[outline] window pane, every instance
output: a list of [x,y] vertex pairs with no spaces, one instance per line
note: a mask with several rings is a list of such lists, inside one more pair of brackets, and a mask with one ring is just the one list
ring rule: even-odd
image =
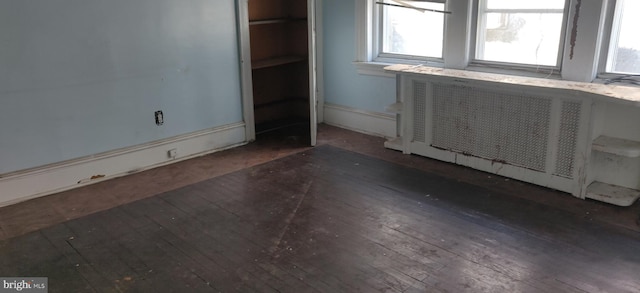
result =
[[615,37],[616,31],[611,33],[614,35],[611,53],[614,55],[610,59],[610,70],[614,72],[627,73],[640,73],[640,39],[637,30],[640,26],[640,1],[635,0],[627,1],[617,0],[622,2],[619,10],[620,26],[617,31],[617,43]]
[[485,22],[479,24],[476,58],[480,60],[548,66],[557,66],[563,26],[563,13],[485,13]]
[[[406,8],[387,6],[383,6],[382,34],[381,38],[382,46],[382,53],[386,53],[417,56],[441,58],[443,51],[444,14],[432,12],[422,12]],[[440,10],[444,10],[444,4],[438,3],[411,2],[412,5],[422,8]]]
[[565,4],[564,0],[538,0],[534,1],[526,0],[487,0],[487,9],[560,9],[564,9]]

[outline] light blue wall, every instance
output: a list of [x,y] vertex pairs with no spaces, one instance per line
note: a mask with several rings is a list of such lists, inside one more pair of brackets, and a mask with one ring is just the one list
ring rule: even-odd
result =
[[[213,127],[242,121],[235,11],[234,0],[0,0],[0,174],[140,144]],[[165,125],[155,126],[154,113],[157,109],[165,113]]]
[[391,78],[360,75],[352,63],[355,59],[355,1],[341,0],[323,0],[323,34],[325,98],[326,102],[374,112],[384,112],[386,106],[395,102],[395,79]]

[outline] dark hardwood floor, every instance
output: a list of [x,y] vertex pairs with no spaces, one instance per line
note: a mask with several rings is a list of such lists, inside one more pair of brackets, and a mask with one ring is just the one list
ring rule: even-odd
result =
[[325,126],[321,130],[321,146],[311,149],[289,139],[286,143],[264,142],[145,172],[13,206],[0,209],[0,258],[0,276],[47,276],[51,292],[495,292],[640,292],[640,233],[635,221],[639,210],[637,204],[627,209],[573,198],[569,195],[420,157],[406,156],[382,148],[380,139]]

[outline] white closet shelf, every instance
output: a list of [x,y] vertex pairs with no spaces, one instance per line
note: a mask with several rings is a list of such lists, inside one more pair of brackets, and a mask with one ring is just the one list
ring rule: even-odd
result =
[[588,198],[612,204],[620,206],[631,206],[640,196],[640,192],[639,190],[627,188],[596,181],[589,185],[587,189],[586,198]]
[[608,153],[621,156],[633,158],[640,157],[640,142],[636,141],[629,140],[611,137],[605,136],[600,136],[594,140],[592,148],[597,151]]
[[292,22],[299,21],[297,22],[305,21],[308,19],[306,18],[292,18],[286,17],[284,18],[265,19],[257,20],[252,20],[248,23],[251,25],[259,25],[278,24]]
[[297,56],[291,55],[293,56],[284,56],[267,59],[252,61],[252,69],[259,69],[272,67],[289,64],[304,61],[307,59],[303,56]]

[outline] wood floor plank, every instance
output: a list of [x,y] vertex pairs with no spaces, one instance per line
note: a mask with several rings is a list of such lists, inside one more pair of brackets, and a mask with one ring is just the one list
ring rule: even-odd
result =
[[33,232],[20,237],[11,239],[6,241],[0,252],[2,256],[0,259],[0,276],[9,277],[49,277],[49,292],[65,292],[64,288],[74,288],[74,292],[97,292],[97,289],[103,288],[104,280],[98,275],[85,269],[86,263],[81,261],[75,262],[67,257],[40,232]]
[[[298,217],[292,224],[285,240],[289,245],[296,249],[314,257],[331,257],[336,251],[361,258],[361,263],[367,263],[373,268],[388,272],[392,277],[398,279],[402,285],[423,287],[423,284],[418,284],[420,280],[426,278],[427,274],[422,263],[408,258],[376,242],[377,231],[370,230],[354,232],[352,227],[340,223],[340,215],[325,211],[326,213],[319,211],[316,205],[306,207],[307,211],[300,212],[303,216]],[[366,236],[367,232],[372,232],[372,237]],[[313,199],[314,203],[318,202]],[[401,291],[406,290],[404,287]]]
[[[237,221],[236,224],[244,222],[244,226],[239,228],[234,231],[217,231],[214,233],[219,233],[229,235],[237,234],[239,230],[242,237],[252,238],[256,238],[256,226],[262,226],[253,224],[255,220],[251,222],[247,222],[244,218],[240,219],[234,214],[221,208],[218,213],[208,213],[204,215],[198,216],[198,220],[208,223],[221,223],[215,227],[227,228],[229,221]],[[271,266],[274,258],[277,259],[281,256],[280,253],[288,251],[286,247],[273,246],[277,240],[270,235],[266,235],[260,243],[267,243],[267,246],[258,246],[251,248],[255,251],[260,249],[264,252],[269,252],[273,255],[257,256],[256,260],[262,266],[265,262],[269,262],[269,266]],[[209,209],[214,209],[218,211],[219,207],[208,201],[198,201],[197,198],[192,198],[188,201],[192,201],[193,209],[190,210],[191,207],[181,207],[192,214],[197,215],[199,214],[198,210],[205,206],[210,205]],[[353,288],[345,286],[344,282],[338,281],[334,278],[328,278],[332,280],[328,282],[310,284],[314,288],[323,287],[328,284],[333,292],[338,288],[350,288],[346,291],[352,291]],[[220,215],[226,215],[231,218],[224,219],[216,217]],[[301,277],[301,279],[308,283],[310,278]],[[263,215],[275,215],[271,212],[264,212]],[[294,266],[296,270],[298,268],[304,269],[302,265]],[[260,227],[257,230],[264,232]],[[247,243],[253,243],[250,239]],[[273,217],[279,217],[277,214]],[[367,289],[372,291],[372,288]]]
[[[203,257],[200,261],[208,263],[207,268],[220,274],[208,281],[214,286],[223,288],[228,287],[234,288],[239,288],[243,287],[243,283],[253,283],[246,277],[247,273],[241,270],[231,262],[226,262],[227,259],[217,247],[215,242],[205,243],[201,239],[204,233],[192,233],[188,230],[181,231],[169,230],[159,223],[137,229],[145,233],[152,233],[161,240],[169,243],[174,246],[179,245],[178,239],[182,240],[186,236],[191,242],[182,241],[189,244],[181,249],[185,251],[189,251],[195,254],[202,253]],[[131,210],[123,206],[124,213],[138,217],[136,209]],[[151,214],[144,214],[152,222],[155,216]],[[227,279],[225,283],[220,283],[218,277]],[[148,205],[150,201],[146,200],[145,202],[140,204]],[[173,215],[168,219],[175,218]],[[185,254],[190,255],[189,253],[183,252]],[[260,286],[265,286],[261,283]]]
[[[50,226],[51,221],[58,223],[65,220],[64,217],[54,210],[50,204],[49,198],[38,198],[29,203],[29,209],[20,207],[27,204],[25,203],[20,203],[16,204],[17,208],[1,208],[2,212],[0,214],[0,222],[5,233],[11,235],[20,235],[25,234],[25,231],[35,231]],[[19,219],[19,221],[13,220],[14,219]]]
[[[105,212],[85,217],[81,221],[76,220],[65,223],[75,238],[68,240],[69,245],[88,262],[89,265],[101,274],[108,279],[114,289],[126,292],[130,288],[135,288],[142,291],[154,291],[164,288],[166,281],[157,282],[151,278],[151,273],[154,269],[142,261],[139,256],[141,253],[134,251],[122,244],[121,240],[132,238],[131,233],[118,233],[116,238],[106,230],[102,224],[101,217]],[[121,230],[127,230],[122,227]]]
[[[255,258],[250,253],[250,247],[248,243],[242,239],[236,238],[229,234],[219,233],[212,232],[209,228],[214,228],[217,226],[207,227],[202,225],[196,221],[189,215],[169,205],[163,204],[162,200],[154,198],[143,201],[149,206],[148,210],[152,211],[146,215],[165,230],[186,241],[196,246],[201,252],[218,261],[228,268],[232,268],[245,283],[249,283],[260,291],[266,291],[275,290],[263,281],[265,280],[255,273],[252,262]],[[154,206],[163,207],[161,211],[154,208]],[[219,235],[225,235],[222,237],[215,237]],[[268,280],[273,283],[276,280]]]
[[[432,234],[438,231],[447,231],[444,229],[454,227],[456,226],[454,224],[453,227],[451,222],[456,219],[452,219],[443,221],[447,223],[447,225],[441,229],[436,229],[432,225],[427,228],[429,233],[426,233],[427,235],[431,233]],[[455,240],[455,235],[450,234],[456,234],[455,230],[451,233],[444,234],[429,240],[427,243],[436,243],[441,239],[449,239],[454,238]],[[478,256],[482,256],[482,259],[480,259],[481,262],[483,260],[486,261],[490,259],[484,259],[487,255],[484,250],[484,246],[476,250],[479,252]],[[406,223],[400,222],[402,227],[406,227],[411,226],[410,221]],[[402,217],[401,213],[397,213],[399,214],[394,215],[394,220],[398,220]],[[478,257],[474,256],[470,260],[474,261],[479,261],[473,259]],[[482,243],[482,237],[477,239]],[[469,250],[469,247],[467,247],[463,250]],[[499,261],[502,259],[497,259],[492,261]],[[473,225],[473,223],[467,223],[469,225]],[[471,246],[471,251],[475,250]],[[348,204],[341,206],[349,206]],[[362,203],[362,200],[357,201]],[[492,263],[490,260],[488,263]],[[349,214],[348,212],[344,214]],[[464,225],[465,223],[461,223]]]
[[[204,282],[220,291],[234,291],[242,287],[241,281],[237,278],[229,273],[224,267],[208,258],[197,250],[190,243],[183,241],[165,229],[157,230],[153,231],[167,243],[160,246],[165,251],[174,258],[179,259],[183,264],[192,269],[195,274],[202,278]],[[109,223],[109,226],[120,227],[118,230],[123,230],[127,233],[131,233],[135,231],[128,223],[133,220],[128,213],[119,208],[113,210],[99,219],[100,222]],[[145,227],[151,227],[150,225]]]
[[[340,243],[344,246],[349,247],[357,247],[357,251],[365,249],[373,256],[366,260],[374,266],[385,267],[388,272],[399,272],[407,277],[423,280],[443,269],[443,264],[433,262],[431,258],[432,254],[436,253],[439,248],[431,245],[432,251],[427,250],[428,258],[423,258],[424,254],[414,252],[411,259],[389,247],[397,248],[398,239],[397,235],[393,235],[385,240],[386,233],[382,229],[363,226],[356,224],[359,222],[368,222],[361,219],[356,219],[354,223],[338,215],[332,215],[335,220],[331,225],[324,225],[323,229],[328,229],[335,233],[339,233],[342,239],[347,239],[348,241]],[[355,233],[360,237],[353,237],[353,231],[350,235],[348,232],[352,231],[354,224],[358,228]],[[376,225],[379,223],[371,222]],[[429,248],[424,246],[420,248]],[[400,249],[406,253],[406,250]],[[328,245],[322,244],[323,247]]]
[[[288,185],[287,183],[287,186],[279,186],[278,189],[280,191],[285,191],[282,193],[287,194],[292,194],[294,195],[289,198],[296,199],[298,194],[299,196],[301,192],[300,190],[286,190]],[[388,282],[388,283],[392,284],[395,283],[399,283],[397,279],[396,281],[393,276],[387,276],[383,274],[383,277],[381,277],[375,278],[374,282],[380,280],[384,280],[385,278],[394,279]],[[270,185],[274,185],[278,186],[280,184],[271,182]],[[402,291],[406,288],[398,288],[397,287],[398,291]],[[366,263],[367,259],[362,259],[361,262]],[[271,210],[268,206],[264,209],[267,210]],[[274,215],[274,213],[270,211],[269,215]],[[287,249],[293,249],[293,247],[288,246]],[[297,208],[301,208],[299,204],[294,210]],[[374,273],[380,273],[374,270],[373,270]],[[254,216],[254,213],[252,213],[251,216]],[[371,271],[368,273],[373,274]],[[266,214],[268,213],[263,213]],[[286,222],[288,221],[283,221]]]
[[410,292],[639,292],[640,284],[637,274],[640,269],[640,236],[637,232],[600,222],[520,197],[511,196],[329,146],[323,146],[274,161],[204,181],[8,240],[0,242],[0,275],[22,275],[41,274],[50,278],[52,292]]
[[[353,181],[349,182],[352,184]],[[367,185],[370,186],[372,185]],[[346,174],[345,173],[345,175],[346,175]]]
[[[582,233],[580,227],[574,226],[573,225],[572,229],[577,229],[571,234],[576,234],[585,236],[586,234],[586,238],[591,238],[589,237],[593,234],[589,233]],[[613,242],[607,241],[606,243],[609,245],[613,245],[617,246],[617,243],[628,243],[628,241],[617,242]],[[637,255],[632,254],[629,250],[628,252],[628,256],[634,259]],[[558,225],[563,225],[563,221],[558,221],[558,217],[552,218],[557,221]],[[618,249],[614,249],[612,250],[608,250],[612,252],[615,251],[620,252],[620,250]],[[550,240],[555,240],[555,238],[551,237]],[[508,211],[513,210],[511,209],[504,209]],[[620,247],[624,250],[626,248],[624,247]],[[370,183],[369,185],[365,185],[368,186],[372,186]],[[449,224],[449,221],[445,223]],[[579,253],[577,256],[581,256]],[[558,243],[553,243],[554,245]],[[582,266],[577,266],[580,267],[584,267]],[[557,235],[561,235],[563,234],[559,234]]]
[[[281,268],[265,262],[268,258],[263,255],[267,247],[259,245],[262,242],[252,238],[253,234],[245,234],[235,232],[237,231],[246,231],[253,228],[252,224],[237,218],[235,215],[228,213],[200,197],[186,194],[184,196],[176,197],[163,197],[164,200],[177,209],[185,213],[191,217],[192,221],[200,223],[192,228],[194,228],[206,234],[213,235],[228,235],[230,240],[233,239],[236,241],[230,248],[227,244],[225,249],[231,249],[242,247],[246,249],[248,254],[254,256],[254,258],[245,259],[245,263],[255,262],[257,266],[252,266],[245,267],[251,272],[258,275],[267,272],[280,280],[286,281],[288,287],[297,288],[304,283],[299,281],[292,275],[285,273]],[[304,290],[309,291],[314,289],[305,286]],[[217,241],[214,237],[210,237],[210,241]],[[237,243],[243,244],[240,247]],[[203,210],[207,214],[202,214]],[[218,211],[213,214],[212,211]],[[243,250],[238,253],[244,253]]]

